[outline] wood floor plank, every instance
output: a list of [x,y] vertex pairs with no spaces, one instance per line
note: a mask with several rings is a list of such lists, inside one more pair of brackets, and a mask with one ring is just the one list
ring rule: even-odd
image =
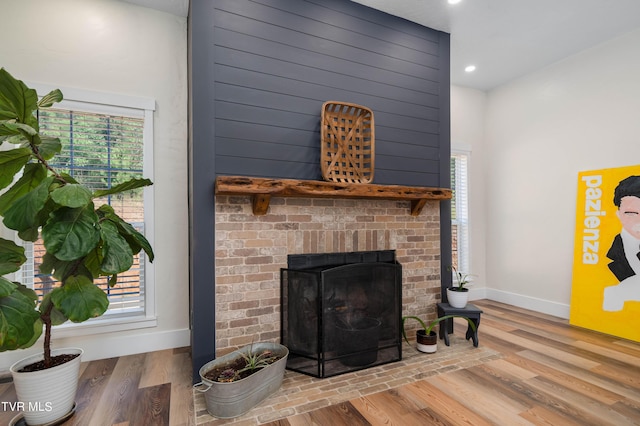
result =
[[520,413],[531,408],[535,405],[545,405],[549,402],[549,398],[534,391],[525,385],[524,381],[504,374],[499,370],[487,368],[482,365],[467,369],[463,372],[470,381],[480,384],[488,389],[495,395],[497,399],[507,399],[520,405],[521,409],[516,412]]
[[626,353],[640,357],[640,343],[622,339],[620,339],[613,342],[612,345],[615,345],[616,350],[620,351],[624,351]]
[[551,358],[537,352],[525,350],[519,353],[522,357],[527,358],[560,371],[568,375],[572,375],[597,386],[615,393],[621,396],[640,402],[640,391],[629,387],[625,383],[616,382],[616,380],[597,374],[591,370],[587,370],[574,366],[569,363],[559,361],[553,358]]
[[542,343],[536,339],[532,340],[519,336],[514,333],[506,333],[502,331],[494,329],[488,329],[483,332],[483,334],[487,334],[501,338],[504,340],[508,340],[520,346],[528,348],[528,350],[534,351],[559,360],[560,361],[567,362],[585,369],[593,368],[599,365],[599,363],[554,347],[552,343],[546,340]]
[[456,426],[460,424],[456,423],[453,423],[444,418],[438,413],[430,407],[427,407],[420,410],[406,414],[403,418],[407,425],[411,425],[422,426],[426,425],[433,426]]
[[513,325],[508,322],[503,321],[502,319],[498,319],[490,317],[483,316],[481,319],[482,325],[482,329],[488,326],[502,330],[508,332],[518,329],[518,327]]
[[427,407],[423,408],[430,410],[430,413],[437,414],[439,419],[445,424],[479,426],[488,426],[492,424],[489,420],[483,417],[459,402],[456,398],[449,395],[425,380],[403,386],[400,391],[408,398],[413,398],[415,404],[422,403]]
[[575,391],[587,396],[592,395],[605,403],[610,405],[622,400],[624,397],[616,393],[593,384],[581,379],[574,374],[568,374],[551,366],[542,364],[521,356],[513,355],[509,355],[505,361],[521,367],[527,371],[530,371],[538,376],[542,376],[561,384]]
[[640,353],[632,354],[624,353],[618,350],[612,349],[612,346],[605,347],[588,342],[582,341],[577,341],[572,345],[584,350],[592,352],[608,358],[616,360],[622,363],[640,368]]
[[100,396],[105,388],[110,377],[118,361],[118,358],[110,358],[108,359],[98,360],[85,363],[82,373],[79,378],[77,394],[76,395],[76,414],[67,422],[71,425],[83,426],[89,424],[97,407],[95,402]]
[[593,369],[590,371],[609,378],[625,385],[638,391],[640,391],[640,370],[632,367],[630,368],[621,368],[616,365],[601,365]]
[[140,379],[139,387],[142,388],[159,385],[170,382],[170,370],[172,366],[173,349],[166,350],[156,351],[147,354],[143,367]]
[[487,329],[490,329],[490,327],[483,328],[483,333],[479,336],[480,344],[485,345],[495,350],[504,355],[513,354],[527,349],[527,347],[516,344],[508,339],[508,336],[501,338],[491,334],[491,332],[487,333]]
[[292,426],[288,419],[281,419],[275,421],[263,424],[263,426]]
[[[544,330],[558,335],[576,340],[593,341],[593,342],[604,341],[610,344],[619,339],[618,338],[578,327],[570,326],[566,320],[548,316],[530,311],[527,313],[519,313],[526,311],[520,307],[518,311],[515,311],[507,305],[499,308],[500,309],[498,318],[513,325],[522,330]],[[490,308],[484,316],[490,318],[496,313]]]
[[437,387],[447,394],[451,397],[456,399],[469,409],[475,411],[495,424],[524,425],[531,425],[528,421],[519,416],[519,413],[529,408],[516,401],[511,400],[505,396],[499,395],[490,388],[465,376],[463,370],[444,374],[430,378],[430,383]]
[[607,425],[615,426],[619,425],[632,424],[631,419],[617,412],[609,405],[603,403],[593,398],[587,397],[562,386],[557,383],[542,377],[537,377],[527,381],[527,385],[548,395],[555,400],[554,409],[563,405],[562,412],[567,414],[570,418],[578,419],[582,425],[592,425],[596,426]]
[[130,423],[134,425],[157,426],[169,426],[169,417],[171,390],[171,383],[165,383],[160,385],[142,388],[140,391],[135,393],[135,397],[132,402],[135,407],[134,414],[131,418]]
[[359,411],[349,402],[345,402],[324,408],[294,416],[288,419],[291,426],[313,425],[350,426],[367,426],[371,425]]
[[545,407],[540,406],[536,406],[520,414],[523,418],[538,426],[560,426],[558,425],[567,426],[584,426],[579,420],[568,417],[554,411],[549,410]]
[[193,399],[193,393],[191,384],[192,378],[192,366],[190,352],[180,351],[174,351],[171,358],[170,381],[171,385],[170,418],[170,424],[173,426],[192,426],[195,422],[195,417]]
[[640,424],[640,403],[630,400],[626,398],[612,405],[612,407],[619,413],[631,419],[635,419],[636,424]]
[[98,405],[91,419],[91,424],[102,424],[109,425],[127,420],[132,406],[132,402],[138,389],[138,386],[146,354],[140,354],[120,357],[98,401]]
[[[607,351],[604,347],[586,342],[582,341],[577,341],[563,342],[550,335],[544,336],[545,344],[550,346],[555,349],[598,364],[606,363],[608,366],[615,367],[628,371],[636,369],[636,364],[640,364],[640,360],[630,356],[623,356],[623,354],[614,355],[614,351]],[[537,340],[538,333],[532,333],[528,330],[516,330],[511,334],[528,339]]]
[[358,410],[363,417],[372,424],[383,424],[391,426],[395,425],[400,426],[408,425],[411,423],[405,417],[408,413],[416,412],[420,410],[411,400],[401,397],[397,390],[390,390],[363,397],[350,401],[353,407]]
[[493,370],[496,374],[500,374],[502,376],[510,378],[512,380],[524,380],[532,378],[538,375],[538,374],[530,370],[521,367],[517,365],[512,363],[505,359],[499,359],[497,360],[490,361],[482,365],[482,368]]

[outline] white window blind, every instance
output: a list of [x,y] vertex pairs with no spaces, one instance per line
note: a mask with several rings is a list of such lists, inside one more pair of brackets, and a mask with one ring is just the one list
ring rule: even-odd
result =
[[451,187],[453,192],[451,201],[452,233],[452,264],[460,271],[468,272],[470,267],[469,260],[469,239],[468,206],[468,153],[453,153],[451,157]]
[[[39,123],[41,132],[45,135],[60,138],[63,150],[49,162],[53,167],[72,176],[76,180],[88,186],[93,190],[106,189],[133,178],[143,178],[144,148],[144,114],[137,117],[78,111],[66,109],[47,109],[39,112]],[[110,305],[107,314],[144,312],[145,306],[145,262],[144,253],[142,250],[135,258],[133,267],[128,271],[118,275],[117,286],[109,287],[106,276],[95,281],[108,294]],[[94,200],[96,207],[102,204],[110,204],[119,216],[131,223],[140,232],[144,234],[144,194],[141,188],[121,194],[117,194]],[[41,297],[60,284],[53,276],[40,273],[39,268],[44,252],[42,240],[24,245],[29,259],[20,272],[23,283],[32,287]]]

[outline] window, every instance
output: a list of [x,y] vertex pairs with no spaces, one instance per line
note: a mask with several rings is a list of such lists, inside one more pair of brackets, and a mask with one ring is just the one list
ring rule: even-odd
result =
[[[153,100],[142,100],[131,102],[132,98],[125,98],[125,103],[135,104],[123,106],[103,103],[104,94],[82,93],[79,98],[88,98],[88,102],[66,100],[50,109],[40,111],[38,116],[41,133],[61,139],[63,150],[49,162],[53,167],[70,175],[94,190],[107,189],[135,177],[151,178]],[[106,277],[96,279],[96,284],[105,290],[111,303],[105,317],[138,315],[148,317],[154,316],[153,291],[153,272],[145,254],[142,250],[136,257],[134,265],[128,272],[119,274],[117,286],[109,287]],[[110,204],[119,216],[129,222],[153,244],[151,231],[153,193],[150,187],[93,200],[96,205]],[[59,284],[52,276],[40,273],[39,268],[44,252],[42,240],[24,245],[28,260],[18,274],[18,279],[35,290],[40,297]],[[34,85],[39,93],[48,93],[48,89],[41,89]],[[67,91],[61,88],[67,100]],[[72,95],[78,93],[72,89]]]
[[469,152],[453,152],[451,158],[451,187],[453,192],[451,201],[452,233],[452,263],[458,270],[468,272],[470,267],[469,256],[468,192],[468,164]]

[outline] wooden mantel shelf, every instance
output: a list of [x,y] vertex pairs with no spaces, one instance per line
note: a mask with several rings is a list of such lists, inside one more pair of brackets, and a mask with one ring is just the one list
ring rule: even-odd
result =
[[254,198],[252,203],[254,215],[263,215],[267,212],[271,197],[339,198],[360,199],[375,199],[411,201],[411,216],[418,216],[428,200],[441,200],[450,199],[452,195],[451,190],[446,188],[414,187],[410,186],[340,183],[320,181],[260,178],[236,176],[217,176],[215,184],[215,195],[250,195]]

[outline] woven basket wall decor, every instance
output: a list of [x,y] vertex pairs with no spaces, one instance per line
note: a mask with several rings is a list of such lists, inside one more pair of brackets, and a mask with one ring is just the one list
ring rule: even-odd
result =
[[349,183],[369,183],[373,181],[375,152],[374,117],[371,109],[357,104],[328,101],[323,104],[321,118],[321,156],[320,160],[323,179],[330,181]]

